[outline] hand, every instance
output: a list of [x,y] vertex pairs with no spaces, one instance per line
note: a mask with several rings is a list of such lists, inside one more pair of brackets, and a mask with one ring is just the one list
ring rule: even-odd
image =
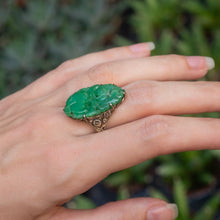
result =
[[[173,55],[149,57],[151,44],[140,44],[129,47],[122,47],[88,55],[74,60],[66,61],[57,68],[20,91],[0,101],[0,219],[54,219],[94,220],[127,219],[147,220],[159,219],[168,220],[173,219],[176,214],[174,205],[169,205],[165,202],[157,199],[149,198],[135,199],[111,203],[93,210],[82,211],[64,209],[61,205],[76,195],[84,192],[111,173],[134,165],[159,155],[188,150],[213,149],[218,149],[220,145],[220,140],[219,136],[220,124],[218,119],[184,118],[170,115],[212,111],[219,111],[220,107],[219,97],[220,93],[220,84],[216,82],[177,82],[177,80],[192,80],[204,76],[209,68],[214,67],[211,58],[197,57],[188,57]],[[109,121],[107,130],[95,134],[93,128],[83,122],[74,120],[66,116],[63,111],[66,99],[77,90],[98,83],[113,83],[124,88],[127,94],[125,100],[115,111]]]

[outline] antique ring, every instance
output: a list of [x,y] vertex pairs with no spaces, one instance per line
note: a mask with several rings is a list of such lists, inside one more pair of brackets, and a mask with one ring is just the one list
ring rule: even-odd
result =
[[67,99],[66,104],[64,111],[66,115],[74,119],[85,121],[85,122],[91,124],[95,128],[97,132],[103,131],[105,128],[108,120],[116,107],[124,100],[125,96],[125,91],[119,87],[113,84],[105,84],[101,85],[97,84],[87,88],[83,88],[73,94]]

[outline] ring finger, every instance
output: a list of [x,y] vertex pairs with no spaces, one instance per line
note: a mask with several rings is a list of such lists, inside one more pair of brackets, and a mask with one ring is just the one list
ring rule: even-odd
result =
[[[189,114],[207,112],[220,111],[220,104],[219,100],[220,92],[220,82],[179,82],[171,81],[167,82],[149,81],[139,81],[128,85],[123,88],[126,90],[126,98],[124,102],[117,108],[110,118],[107,127],[109,128],[113,127],[133,121],[151,115],[159,114],[162,115],[172,115]],[[91,127],[86,124],[82,122],[75,121],[75,124],[71,118],[69,121],[71,129],[77,132],[77,135],[85,134],[93,131]],[[72,128],[77,125],[77,130]]]

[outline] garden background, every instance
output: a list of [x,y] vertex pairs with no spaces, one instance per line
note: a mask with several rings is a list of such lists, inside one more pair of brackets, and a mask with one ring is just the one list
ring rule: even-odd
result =
[[[220,0],[214,0],[101,0],[37,0],[0,0],[0,99],[28,84],[57,66],[65,60],[74,58],[90,52],[117,46],[141,42],[154,41],[157,47],[151,55],[176,53],[186,55],[200,55],[214,57],[217,67],[201,80],[220,80]],[[163,156],[147,161],[137,166],[113,174],[84,194],[77,197],[65,205],[71,208],[92,208],[110,201],[140,196],[150,196],[162,198],[168,201],[177,203],[180,213],[178,220],[220,220],[220,150],[212,151],[207,150],[187,152]],[[219,118],[220,114],[217,112],[201,114],[192,116],[213,117]]]

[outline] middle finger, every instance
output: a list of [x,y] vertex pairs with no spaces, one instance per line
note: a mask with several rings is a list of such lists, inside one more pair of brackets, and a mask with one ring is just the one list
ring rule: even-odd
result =
[[177,55],[167,55],[165,56],[157,56],[146,58],[142,58],[112,62],[99,65],[93,68],[81,75],[75,78],[67,83],[62,87],[52,94],[52,104],[60,106],[64,106],[66,100],[71,94],[75,92],[81,88],[89,86],[96,84],[100,84],[111,83],[121,86],[140,80],[157,80],[161,81],[170,80],[188,80],[197,79],[205,75],[207,71],[213,67],[213,62],[210,58],[195,56],[197,57],[188,57]]

